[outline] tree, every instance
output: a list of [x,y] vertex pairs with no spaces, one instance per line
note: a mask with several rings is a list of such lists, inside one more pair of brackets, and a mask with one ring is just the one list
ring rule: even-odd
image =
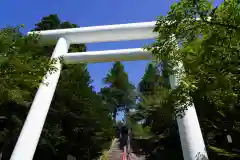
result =
[[102,147],[105,147],[104,144],[111,140],[114,132],[110,129],[114,127],[111,119],[108,115],[108,111],[105,107],[103,103],[101,98],[94,92],[91,84],[91,80],[88,72],[84,66],[80,67],[76,65],[71,67],[71,69],[63,71],[61,79],[59,84],[57,90],[55,97],[53,101],[52,108],[60,112],[62,117],[62,126],[63,134],[66,139],[65,146],[59,152],[61,156],[65,153],[66,155],[72,152],[73,155],[78,158],[83,158],[83,157],[92,159],[101,151]]
[[[53,130],[52,127],[58,125],[56,130],[58,134],[50,134],[52,140],[53,148],[56,148],[55,151],[58,158],[66,158],[67,154],[71,154],[78,158],[85,159],[92,159],[99,154],[99,153],[111,139],[114,133],[111,129],[113,124],[109,116],[109,113],[100,96],[95,93],[91,85],[92,81],[86,68],[86,64],[79,64],[75,65],[63,65],[63,68],[57,89],[50,109],[53,110],[60,121],[53,121],[51,117],[48,117],[48,120],[45,125],[46,131]],[[41,22],[37,23],[35,30],[43,30],[67,28],[73,28],[78,26],[69,22],[61,22],[57,15],[50,15],[42,18]],[[69,51],[70,52],[81,52],[86,50],[84,43],[79,45],[71,45]],[[45,47],[46,51],[52,52],[54,46],[50,45]],[[47,136],[44,131],[42,136]]]
[[[150,63],[147,68],[145,73],[142,79],[139,84],[140,98],[136,110],[132,115],[133,122],[136,121],[138,122],[138,126],[142,128],[142,131],[140,130],[145,137],[139,138],[140,137],[135,137],[135,141],[139,141],[143,138],[147,138],[145,144],[148,147],[144,147],[145,153],[146,151],[151,158],[156,158],[171,159],[182,159],[182,155],[180,142],[179,138],[176,123],[173,114],[173,105],[170,100],[170,92],[169,83],[164,76],[165,69],[163,67],[159,68],[157,64]],[[135,136],[138,134],[139,130],[133,130]],[[150,129],[151,135],[149,132]]]
[[108,104],[111,109],[113,119],[116,120],[116,118],[118,111],[122,111],[127,112],[130,108],[132,103],[136,103],[134,101],[134,97],[128,95],[133,91],[134,87],[130,82],[129,82],[127,73],[124,71],[124,67],[120,62],[116,62],[111,69],[107,75],[104,79],[104,83],[108,86],[106,87],[101,89],[101,93],[103,97]]
[[43,50],[38,42],[38,36],[26,36],[22,35],[19,30],[21,28],[19,27],[15,28],[6,28],[0,30],[1,38],[1,43],[0,41],[1,49],[1,72],[0,70],[1,78],[1,82],[2,82],[0,86],[1,90],[1,103],[12,100],[24,103],[24,100],[31,99],[32,97],[31,91],[37,87],[41,81],[44,75],[48,69],[52,70],[56,69],[51,66],[52,62],[49,63],[48,58],[40,55]]
[[[114,124],[110,117],[107,109],[99,95],[93,91],[91,84],[92,81],[84,63],[78,65],[63,65],[63,67],[59,83],[57,87],[56,93],[52,102],[47,119],[44,126],[34,158],[35,160],[42,159],[66,159],[67,155],[71,154],[80,159],[93,159],[99,154],[106,144],[110,142],[114,133],[111,129]],[[51,64],[55,61],[49,63],[49,58],[54,49],[54,45],[44,46],[37,40],[42,37],[25,36],[21,34],[18,29],[5,29],[0,32],[1,58],[1,81],[0,90],[1,129],[0,133],[1,151],[3,154],[3,160],[9,159],[22,126],[38,86],[47,70],[54,70]],[[61,22],[56,15],[52,15],[44,17],[34,30],[40,30],[66,28],[76,27],[76,25],[66,22]],[[70,46],[70,51],[85,51],[86,48],[84,44]]]
[[[107,75],[104,79],[105,84],[109,85],[108,86],[104,88],[101,89],[101,94],[105,101],[108,105],[112,114],[112,118],[116,121],[116,118],[118,112],[124,112],[124,119],[123,119],[125,126],[121,127],[121,131],[123,135],[122,139],[123,145],[127,147],[127,151],[129,151],[130,143],[130,135],[131,129],[129,123],[129,116],[130,110],[134,108],[135,107],[136,99],[136,95],[134,91],[135,88],[134,85],[129,82],[128,78],[128,74],[124,71],[124,66],[119,62],[117,62],[113,64],[113,66]],[[116,122],[116,132],[118,128],[117,122]],[[125,132],[123,131],[127,131],[127,135]]]
[[[236,156],[239,149],[239,145],[235,143],[239,139],[235,136],[239,134],[239,128],[235,127],[239,122],[239,93],[239,75],[237,74],[239,66],[239,37],[239,4],[237,0],[233,0],[225,1],[215,9],[210,2],[206,0],[196,1],[183,0],[172,5],[170,11],[166,17],[160,16],[157,21],[154,31],[158,33],[157,41],[147,48],[156,56],[159,61],[168,61],[167,66],[171,72],[168,74],[176,73],[180,74],[180,86],[172,90],[170,95],[174,97],[174,105],[180,104],[185,105],[190,96],[199,116],[200,123],[208,149],[211,158],[220,159],[232,159]],[[226,132],[236,138],[234,143],[229,144],[226,139]],[[178,67],[182,61],[184,70]],[[222,148],[217,150],[216,148]]]
[[51,70],[54,71],[55,69],[52,65],[54,62],[54,60],[50,63],[48,57],[42,55],[43,49],[39,42],[39,36],[25,36],[19,31],[21,27],[20,26],[15,28],[4,28],[0,30],[0,53],[1,59],[0,66],[1,70],[0,73],[1,77],[0,92],[0,113],[0,118],[1,128],[0,137],[1,151],[3,155],[2,159],[9,159],[9,157],[13,148],[28,111],[28,102],[32,100],[35,91],[42,79],[47,70]]
[[[35,31],[48,30],[58,29],[75,28],[79,27],[78,26],[77,24],[74,24],[67,21],[63,22],[62,22],[56,14],[51,14],[48,16],[43,17],[39,23],[35,24],[36,27],[31,31]],[[70,46],[69,51],[70,52],[81,52],[86,50],[86,46],[83,44],[74,44]],[[54,48],[55,46],[55,44],[51,45],[44,46],[46,54],[49,56],[51,56]]]

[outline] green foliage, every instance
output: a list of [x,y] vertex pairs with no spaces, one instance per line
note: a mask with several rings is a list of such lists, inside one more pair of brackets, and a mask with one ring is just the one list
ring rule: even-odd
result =
[[132,133],[134,136],[134,138],[138,138],[142,139],[144,138],[148,138],[152,136],[151,129],[149,126],[144,126],[141,124],[135,122],[137,121],[130,121],[129,124],[130,127],[131,125]]
[[109,153],[111,149],[114,144],[115,142],[116,144],[116,139],[112,139],[111,143],[109,143],[109,147],[107,147],[103,150],[102,154],[98,160],[108,160],[109,158]]
[[[166,104],[172,104],[169,108],[173,107],[173,111],[179,115],[186,107],[190,103],[194,103],[199,116],[199,119],[207,146],[212,146],[223,149],[230,153],[237,154],[235,149],[240,147],[237,143],[239,132],[236,126],[239,124],[239,93],[240,88],[239,83],[240,78],[238,73],[239,71],[239,18],[240,9],[238,0],[233,0],[225,1],[216,8],[212,6],[211,2],[204,0],[196,1],[182,0],[171,5],[171,9],[165,17],[161,16],[158,19],[154,31],[158,33],[156,42],[146,47],[146,48],[152,52],[159,62],[167,62],[165,67],[169,75],[173,74],[178,75],[179,81],[179,87],[171,89],[165,98]],[[229,133],[234,139],[232,145],[228,144],[225,136]],[[210,159],[215,156],[220,159],[216,154],[211,154]],[[180,111],[175,106],[183,106]]]
[[[101,151],[104,146],[104,143],[107,143],[113,135],[113,124],[111,119],[108,115],[108,111],[103,104],[101,99],[93,90],[90,84],[91,80],[88,72],[84,66],[72,65],[73,66],[68,66],[69,68],[62,71],[62,75],[59,83],[53,103],[51,107],[59,112],[62,117],[62,125],[63,133],[68,143],[68,147],[74,149],[74,155],[77,157],[89,156],[94,157],[98,153],[95,151]],[[90,151],[91,155],[88,155]]]
[[104,151],[103,154],[102,160],[108,160],[108,151]]
[[[52,130],[52,127],[48,128],[48,124],[56,125],[60,128],[57,129],[58,135],[51,134],[56,153],[60,157],[65,157],[70,153],[77,158],[87,159],[91,159],[97,156],[103,148],[105,148],[108,143],[112,138],[114,133],[112,120],[109,116],[109,113],[100,96],[95,93],[91,85],[92,81],[86,68],[86,64],[79,64],[75,65],[63,65],[61,75],[54,99],[51,106],[51,110],[54,110],[55,115],[61,120],[55,121],[50,117],[48,117],[47,122],[44,128],[47,130]],[[44,18],[36,25],[37,27],[33,30],[46,30],[50,29],[73,28],[78,26],[68,22],[61,22],[57,15],[50,15]],[[86,50],[85,45],[81,44],[79,45],[71,45],[69,51],[70,52],[81,52]],[[53,50],[54,46],[45,46],[45,52]],[[43,133],[43,137],[49,137],[48,135]]]
[[[51,14],[51,15],[44,17],[43,17],[39,23],[35,24],[36,27],[31,31],[49,30],[58,29],[74,28],[79,27],[77,24],[73,24],[67,21],[62,22],[56,14]],[[86,51],[86,47],[85,44],[72,44],[69,49],[69,52],[81,52]],[[50,42],[51,45],[44,46],[45,53],[49,56],[51,56],[55,46],[55,43],[51,44]]]
[[[140,139],[145,138],[148,147],[143,147],[145,151],[151,159],[158,157],[158,159],[161,157],[165,159],[182,159],[181,150],[178,134],[175,123],[173,114],[174,110],[172,101],[171,92],[170,92],[168,79],[165,75],[165,69],[159,69],[158,65],[150,63],[147,68],[145,73],[142,79],[139,84],[139,92],[140,90],[139,102],[135,112],[133,112],[131,117],[135,123],[136,126],[132,127],[135,138]],[[165,64],[160,64],[161,66],[165,66]]]
[[[125,112],[125,121],[132,130],[135,138],[146,138],[149,145],[144,148],[149,155],[160,155],[164,159],[182,159],[182,153],[175,118],[183,113],[189,103],[193,103],[197,111],[205,142],[207,146],[210,159],[239,159],[239,139],[240,109],[239,102],[240,80],[239,73],[240,9],[238,0],[231,0],[225,1],[216,8],[207,0],[190,1],[182,0],[173,4],[167,16],[159,16],[154,30],[158,35],[154,43],[146,47],[157,59],[157,64],[150,63],[138,87],[139,93],[136,93],[135,88],[129,81],[123,65],[119,62],[114,63],[112,68],[104,79],[106,86],[97,94],[91,85],[92,81],[85,64],[73,65],[63,65],[60,79],[38,146],[34,159],[46,159],[52,156],[56,159],[65,159],[69,153],[79,159],[93,159],[99,156],[103,150],[107,148],[115,133],[114,127],[125,124],[115,124],[116,115],[120,111]],[[52,65],[55,61],[48,62],[55,45],[44,46],[40,44],[38,36],[25,36],[19,31],[20,27],[0,29],[0,119],[0,145],[4,160],[8,160],[22,126],[35,93],[47,70],[55,71]],[[33,31],[79,27],[67,21],[63,23],[57,15],[53,14],[42,18]],[[179,81],[179,86],[171,89],[168,76],[172,74],[178,75]],[[86,46],[83,44],[70,46],[69,52],[77,52],[86,51]],[[226,135],[231,135],[233,142],[227,143]],[[45,151],[50,151],[49,156]]]
[[226,159],[227,158],[231,159],[232,158],[240,158],[240,155],[238,154],[230,153],[223,149],[211,146],[209,146],[209,149],[212,151],[217,153],[217,155]]
[[[148,48],[157,56],[160,61],[164,60],[168,61],[168,67],[172,69],[172,70],[181,74],[180,87],[183,93],[187,96],[189,92],[193,92],[201,86],[205,86],[206,95],[208,99],[218,107],[226,106],[227,103],[229,107],[238,104],[239,94],[236,88],[240,88],[237,79],[239,79],[238,73],[238,67],[234,67],[238,64],[238,41],[239,37],[237,33],[239,31],[231,27],[237,24],[238,20],[238,14],[232,14],[234,13],[238,13],[239,9],[236,5],[236,1],[227,1],[218,8],[212,10],[211,2],[205,1],[199,1],[197,6],[192,1],[182,0],[181,2],[174,4],[171,8],[171,10],[166,17],[160,17],[158,20],[154,31],[159,33],[157,41]],[[180,70],[178,66],[180,62],[184,62],[184,71]],[[212,17],[210,22],[206,20],[209,15]],[[200,20],[194,19],[200,14]],[[180,49],[175,45],[180,43]],[[176,36],[174,41],[172,35]],[[206,15],[204,13],[206,12],[211,12]]]
[[[100,96],[94,91],[91,85],[92,81],[84,63],[79,65],[63,65],[61,75],[53,101],[34,157],[35,160],[42,159],[66,159],[69,153],[79,159],[94,159],[105,148],[114,136],[113,123],[110,116],[107,107],[103,102]],[[1,60],[0,64],[1,70],[0,99],[0,124],[1,128],[0,135],[0,148],[3,155],[3,160],[9,159],[13,148],[26,116],[34,95],[47,70],[53,71],[56,69],[50,64],[55,63],[55,60],[49,62],[49,58],[53,52],[54,46],[43,46],[38,40],[42,37],[34,36],[28,36],[22,35],[18,27],[3,29],[0,32],[0,51]],[[56,15],[50,15],[42,19],[36,26],[35,30],[42,30],[66,28],[72,28],[78,26],[69,22],[61,22]],[[81,51],[87,50],[84,44],[70,46],[70,52]]]
[[[170,96],[169,94],[168,83],[158,72],[157,66],[152,64],[149,64],[143,77],[140,83],[139,82],[140,97],[140,101],[138,105],[137,111],[134,116],[138,119],[139,120],[145,120],[145,123],[149,125],[158,124],[157,130],[162,131],[159,127],[161,127],[158,125],[162,125],[164,126],[169,124],[172,120],[172,109],[171,105],[167,100]],[[154,117],[155,118],[157,118],[157,123],[155,123]],[[164,120],[163,121],[159,123],[158,119],[160,120]],[[137,118],[138,116],[140,119]],[[155,128],[154,126],[152,129]]]
[[21,26],[14,28],[4,28],[0,30],[0,60],[1,58],[0,66],[1,70],[0,73],[1,77],[0,84],[0,127],[1,125],[0,140],[1,151],[3,155],[2,159],[9,159],[11,154],[12,150],[22,126],[29,108],[29,104],[32,100],[35,92],[45,75],[47,71],[55,72],[56,68],[54,68],[52,64],[55,63],[56,59],[49,61],[48,57],[42,55],[44,49],[39,42],[40,37],[36,36],[26,36],[21,34],[20,30]]
[[116,62],[111,69],[107,75],[104,79],[104,83],[108,86],[102,89],[101,90],[101,94],[107,104],[108,104],[114,120],[116,119],[116,114],[117,116],[118,111],[124,111],[126,114],[131,107],[131,104],[135,103],[136,97],[133,93],[134,86],[129,82],[127,73],[124,71],[124,67],[120,62]]
[[12,100],[13,101],[17,101],[20,103],[24,103],[24,101],[30,101],[32,98],[32,93],[38,86],[47,70],[54,70],[56,69],[50,65],[54,62],[49,62],[48,57],[41,56],[43,49],[38,41],[39,37],[33,36],[26,36],[22,35],[19,30],[20,26],[15,28],[5,28],[0,30],[0,66],[1,70],[0,73],[1,77],[0,92],[0,103]]
[[124,67],[120,62],[116,62],[111,69],[104,80],[105,84],[109,84],[111,88],[117,88],[121,90],[126,91],[129,84],[128,81],[128,76],[126,72],[124,71]]

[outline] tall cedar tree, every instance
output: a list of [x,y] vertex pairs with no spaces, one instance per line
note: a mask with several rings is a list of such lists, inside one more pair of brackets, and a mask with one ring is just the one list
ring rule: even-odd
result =
[[165,71],[162,64],[160,68],[157,64],[150,63],[147,68],[143,77],[139,84],[140,99],[138,105],[136,112],[131,116],[137,121],[142,122],[142,127],[147,133],[149,128],[153,136],[147,136],[145,142],[146,147],[144,147],[145,151],[149,154],[150,158],[175,159],[182,159],[182,155],[180,142],[177,129],[176,123],[173,116],[172,104],[166,101],[167,96],[169,93],[169,83],[164,75]]
[[119,62],[117,62],[113,64],[113,66],[107,75],[104,79],[104,83],[108,86],[106,87],[101,89],[101,93],[103,97],[109,106],[112,113],[112,116],[115,121],[116,119],[116,118],[118,111],[121,111],[126,112],[130,109],[131,105],[134,101],[134,98],[128,95],[133,91],[134,87],[130,82],[129,82],[127,73],[124,70],[124,66]]

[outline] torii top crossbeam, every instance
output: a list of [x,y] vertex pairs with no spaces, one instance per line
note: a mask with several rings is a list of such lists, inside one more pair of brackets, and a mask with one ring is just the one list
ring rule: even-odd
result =
[[[154,33],[153,30],[156,23],[155,20],[151,22],[133,23],[125,24],[121,24],[98,26],[86,27],[65,29],[51,30],[30,32],[27,34],[40,34],[43,42],[47,43],[51,42],[56,41],[60,38],[65,38],[71,44],[89,43],[104,42],[120,41],[129,40],[136,40],[151,39],[156,37],[158,33]],[[63,62],[68,64],[85,63],[111,62],[116,61],[122,61],[143,60],[147,60],[152,59],[151,53],[144,50],[140,48],[133,48],[131,49],[109,50],[102,51],[86,52],[80,52],[68,54],[69,53],[62,53],[63,58]]]
[[102,42],[120,41],[127,40],[133,40],[150,39],[155,38],[157,34],[153,32],[153,29],[156,23],[157,22],[153,21],[151,22],[134,23],[124,24],[109,25],[97,26],[88,27],[74,28],[66,29],[52,30],[40,31],[30,32],[27,34],[33,34],[33,33],[42,35],[42,39],[45,41],[52,40],[57,40],[62,37],[63,37],[69,40],[71,44],[89,43]]

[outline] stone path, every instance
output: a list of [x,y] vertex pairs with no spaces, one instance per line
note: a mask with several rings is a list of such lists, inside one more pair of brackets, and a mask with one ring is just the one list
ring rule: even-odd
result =
[[[110,149],[108,156],[108,159],[111,160],[122,160],[123,151],[123,147],[121,143],[120,139],[116,138],[114,141],[114,142],[111,148]],[[133,153],[130,153],[129,156],[129,160],[145,160],[145,156],[144,155],[138,156]]]

